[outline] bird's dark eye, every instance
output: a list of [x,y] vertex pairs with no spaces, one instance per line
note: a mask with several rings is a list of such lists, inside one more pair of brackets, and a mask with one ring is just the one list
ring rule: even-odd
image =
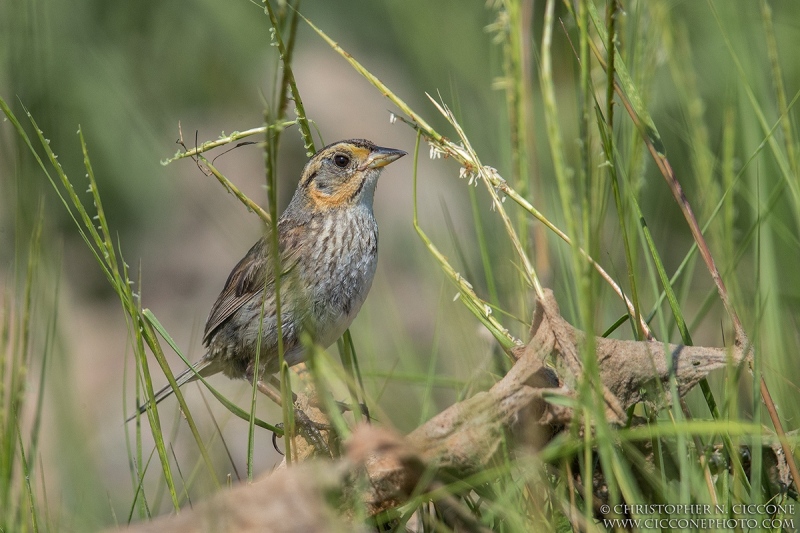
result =
[[333,159],[335,165],[341,168],[345,168],[350,163],[350,159],[347,155],[341,154],[336,154]]

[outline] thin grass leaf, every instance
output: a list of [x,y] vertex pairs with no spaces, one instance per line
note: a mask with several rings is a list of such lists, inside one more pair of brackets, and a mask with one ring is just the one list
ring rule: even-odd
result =
[[[313,140],[303,104],[302,99],[296,85],[291,65],[291,51],[286,48],[281,34],[280,27],[269,0],[264,0],[265,10],[269,17],[272,27],[273,33],[273,37],[277,45],[284,70],[285,85],[289,85],[295,105],[295,112],[297,116],[297,121],[302,135],[307,156],[312,156],[315,152]],[[293,22],[293,27],[296,27],[296,22]]]
[[787,103],[786,93],[778,51],[778,47],[773,24],[772,9],[766,0],[761,0],[760,4],[765,37],[772,75],[772,79],[775,90],[779,111],[781,118],[780,122],[784,137],[784,145],[789,166],[795,177],[800,176],[800,162],[796,140],[797,136],[794,126],[788,115],[790,107]]
[[214,167],[213,164],[200,154],[198,158],[218,180],[228,192],[232,193],[241,202],[247,207],[249,211],[256,213],[267,225],[270,225],[273,217],[265,211],[256,203],[249,198],[242,192],[229,180]]
[[[631,317],[634,335],[637,340],[646,337],[645,333],[639,326],[642,322],[635,272],[635,266],[633,260],[633,253],[627,229],[627,209],[622,197],[617,170],[613,137],[613,125],[609,116],[604,121],[598,108],[598,117],[597,122],[607,163],[605,166],[611,179],[612,191],[618,217],[618,223],[622,237],[632,301],[634,313]],[[611,92],[608,96],[607,111],[613,107],[613,73],[611,73],[612,80],[611,85]]]
[[291,376],[288,364],[284,361],[282,361],[279,374],[280,382],[281,404],[283,416],[284,430],[283,436],[284,440],[284,452],[287,465],[290,465],[294,461],[293,448],[293,439],[296,434],[296,423],[294,407],[294,401],[291,386]]
[[[215,388],[199,373],[195,372],[196,378],[211,392],[214,397],[234,415],[246,421],[250,421],[250,413],[242,409],[232,402]],[[142,314],[152,326],[189,368],[193,368],[191,364],[168,333],[155,316],[149,309],[145,309]],[[255,417],[255,425],[264,429],[281,434],[280,429]]]
[[355,419],[358,424],[366,414],[361,411],[360,405],[366,402],[362,402],[361,397],[364,393],[363,380],[355,353],[355,348],[352,341],[352,337],[348,328],[341,338],[337,340],[337,348],[343,368],[348,378],[346,382]]
[[538,295],[542,296],[543,290],[533,267],[510,219],[505,210],[497,192],[497,188],[492,184],[504,182],[495,169],[485,166],[480,162],[467,137],[454,115],[446,105],[440,104],[428,94],[426,94],[435,107],[442,113],[455,130],[461,140],[463,149],[469,157],[471,168],[480,175],[492,199],[493,207],[500,215],[508,236],[523,266],[523,271],[527,284],[533,287]]
[[249,129],[241,132],[234,132],[228,136],[223,135],[213,141],[207,141],[194,148],[182,151],[178,151],[174,156],[161,162],[162,166],[166,166],[175,161],[186,158],[193,158],[212,149],[229,144],[254,135],[262,135],[271,129],[284,129],[296,124],[298,121],[292,120]]
[[[258,382],[260,378],[262,341],[263,337],[264,316],[267,299],[264,294],[259,311],[255,356],[253,362],[254,369],[250,392],[250,407],[248,421],[247,456],[247,480],[252,483],[254,477],[255,443],[255,423],[258,394]],[[275,288],[276,294],[276,316],[279,317],[277,321],[277,335],[279,339],[282,337],[281,328],[281,316],[280,299],[278,295],[280,288],[280,264],[276,253],[274,272],[276,272]],[[269,284],[270,279],[264,279],[264,293]],[[282,348],[279,340],[279,356],[282,355]],[[279,357],[279,363],[283,364],[283,358]],[[277,228],[273,225],[272,230],[276,232]]]
[[[19,448],[20,464],[22,471],[24,482],[24,489],[19,496],[26,500],[31,520],[31,525],[33,533],[38,533],[39,530],[36,499],[31,482],[31,473],[28,462],[26,458],[24,444],[22,440],[22,432],[17,423],[17,441]],[[17,508],[22,509],[22,504]]]
[[[740,86],[747,96],[752,108],[768,142],[771,152],[784,180],[786,185],[791,193],[792,203],[796,220],[800,226],[800,182],[797,175],[792,170],[786,154],[780,148],[777,140],[772,133],[760,101],[752,88],[750,80],[735,51],[725,27],[713,2],[709,0],[708,4],[720,30],[721,35],[739,76]],[[788,112],[788,105],[784,111]],[[783,117],[787,115],[782,113]]]
[[516,338],[492,316],[490,307],[476,295],[472,287],[449,263],[423,231],[418,222],[416,195],[418,161],[421,133],[418,132],[414,155],[413,193],[414,203],[413,225],[415,229],[429,251],[440,265],[447,276],[458,288],[462,303],[484,324],[505,350],[509,350],[514,347],[523,345],[522,341]]
[[[315,392],[322,404],[322,407],[337,437],[337,440],[343,440],[350,436],[351,432],[347,422],[344,418],[340,406],[334,399],[330,392],[332,388],[328,383],[326,373],[321,367],[320,363],[325,355],[325,351],[319,346],[315,344],[307,333],[303,335],[307,352],[311,354],[307,362],[314,385]],[[337,452],[334,448],[329,451],[335,456]],[[353,410],[359,409],[359,405],[353,405]]]
[[144,492],[144,475],[157,449],[153,448],[150,453],[146,463],[137,463],[139,466],[143,464],[143,468],[140,468],[139,482],[136,484],[133,497],[127,518],[127,524],[131,523],[140,495],[142,499],[145,514],[148,518],[152,516],[147,500],[146,495]]
[[477,203],[477,196],[473,188],[469,187],[469,192],[470,202],[479,249],[484,272],[485,281],[490,301],[495,308],[499,305],[499,298],[492,263],[490,259],[489,252],[482,222],[482,216]]

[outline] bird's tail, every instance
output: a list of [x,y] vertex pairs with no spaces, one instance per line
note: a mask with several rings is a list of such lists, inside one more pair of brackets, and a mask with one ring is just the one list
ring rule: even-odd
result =
[[[175,378],[177,387],[180,387],[185,384],[198,379],[198,374],[203,377],[207,377],[217,373],[221,370],[215,362],[209,358],[203,358],[187,369]],[[157,404],[171,395],[174,391],[173,387],[169,384],[155,393],[153,399],[154,403]],[[144,414],[151,403],[152,402],[148,401],[138,407],[137,412],[126,420],[126,423],[132,420],[139,414]]]

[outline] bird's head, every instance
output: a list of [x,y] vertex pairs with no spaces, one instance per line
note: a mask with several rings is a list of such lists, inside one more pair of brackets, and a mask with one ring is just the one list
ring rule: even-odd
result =
[[319,150],[309,161],[304,168],[297,193],[314,208],[322,210],[364,203],[371,207],[377,179],[385,166],[405,155],[405,151],[377,146],[368,140],[353,139],[333,143]]

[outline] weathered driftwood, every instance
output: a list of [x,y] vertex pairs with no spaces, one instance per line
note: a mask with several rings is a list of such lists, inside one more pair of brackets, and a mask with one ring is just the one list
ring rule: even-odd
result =
[[280,469],[263,476],[251,484],[242,484],[222,490],[207,501],[194,505],[192,509],[184,509],[177,515],[160,517],[149,522],[135,524],[122,531],[140,533],[227,533],[283,532],[281,533],[338,532],[344,533],[367,531],[361,524],[353,524],[328,502],[336,500],[343,489],[346,471],[346,463],[334,464],[312,461],[287,469]]
[[[404,438],[384,429],[359,427],[346,445],[344,456],[335,462],[311,461],[274,472],[249,486],[240,486],[215,496],[211,500],[177,516],[134,527],[131,531],[279,531],[356,531],[359,525],[347,523],[359,507],[372,515],[403,503],[414,490],[429,489],[437,483],[437,471],[461,477],[483,470],[502,447],[507,434],[512,434],[535,450],[571,421],[574,413],[562,402],[547,402],[549,396],[575,397],[574,383],[583,378],[581,348],[587,339],[584,333],[572,327],[561,316],[551,291],[537,302],[528,345],[514,353],[516,361],[510,372],[488,390],[449,407]],[[622,341],[594,337],[606,417],[612,423],[624,423],[626,408],[645,399],[642,390],[654,391],[647,401],[669,402],[669,380],[674,379],[681,397],[713,370],[741,363],[745,356],[743,347],[719,348],[690,347],[649,341]],[[453,521],[473,530],[480,528],[456,506],[443,502]],[[297,453],[300,458],[311,453],[298,442]],[[549,359],[567,372],[546,366]],[[417,487],[423,479],[428,487]],[[366,477],[366,483],[354,481]]]

